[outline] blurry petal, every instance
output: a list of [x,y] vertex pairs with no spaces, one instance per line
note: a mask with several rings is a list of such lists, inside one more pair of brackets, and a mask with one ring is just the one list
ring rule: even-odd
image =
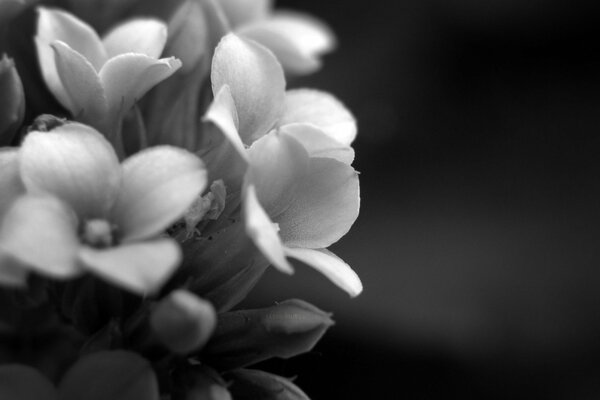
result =
[[265,20],[241,27],[238,33],[243,36],[255,40],[271,50],[276,56],[286,71],[298,74],[305,74],[316,71],[321,65],[320,56],[332,50],[336,44],[335,36],[327,26],[313,17],[304,14],[287,12],[280,12]]
[[297,180],[289,189],[292,200],[281,214],[272,217],[273,221],[280,225],[280,236],[287,247],[325,248],[338,240],[347,233],[358,216],[359,208],[359,182],[357,172],[351,167],[338,161],[328,158],[311,158],[309,168],[306,174]]
[[245,160],[247,157],[247,153],[244,145],[238,132],[238,125],[239,125],[237,113],[230,89],[228,85],[223,85],[216,95],[203,119],[216,125],[227,139]]
[[347,292],[350,296],[354,297],[361,293],[363,289],[362,283],[359,277],[351,268],[351,267],[333,253],[325,249],[321,249],[317,250],[300,248],[285,248],[286,255],[297,259],[314,268],[324,275],[339,287]]
[[[0,249],[0,285],[15,287],[26,287],[27,283],[27,279],[29,271],[26,266],[16,260],[15,258],[8,255]],[[2,392],[2,386],[0,382],[0,395]]]
[[25,111],[25,104],[24,89],[20,77],[13,60],[4,54],[0,60],[0,93],[2,93],[2,98],[0,110],[0,146],[8,145],[12,142],[22,123]]
[[289,135],[301,143],[307,151],[311,157],[331,158],[349,165],[354,161],[354,151],[351,146],[344,145],[327,135],[322,130],[311,124],[297,123],[292,124],[288,124],[279,129],[280,134]]
[[281,67],[271,52],[257,43],[241,38],[233,34],[229,34],[222,39],[217,48],[213,59],[211,77],[213,94],[217,94],[223,85],[229,85],[239,118],[239,132],[243,142],[249,144],[265,134],[274,126],[282,111],[285,95],[285,81]]
[[94,68],[87,59],[64,43],[60,41],[56,41],[51,46],[55,52],[56,67],[70,105],[69,109],[75,118],[80,121],[90,123],[103,120],[107,112],[107,104],[103,89],[98,75]]
[[279,122],[280,126],[295,123],[308,123],[316,126],[333,139],[348,147],[355,139],[357,132],[357,128],[355,118],[349,111],[339,100],[329,93],[310,89],[297,89],[286,92],[285,107],[283,114]]
[[81,218],[104,217],[113,203],[121,182],[119,164],[112,146],[100,133],[85,125],[73,123],[61,126],[49,132],[32,132],[26,136],[21,149],[21,176],[27,190],[36,193],[50,193],[60,198],[70,205]]
[[[94,67],[98,71],[107,59],[106,53],[103,45],[95,30],[86,23],[69,13],[58,9],[39,7],[38,9],[39,15],[37,31],[37,38],[41,44],[49,45],[58,40],[66,43],[74,50],[79,53],[89,61]],[[53,60],[46,54],[41,55],[40,62],[43,68],[48,64],[53,64]]]
[[123,235],[122,241],[130,241],[157,235],[182,216],[205,188],[207,184],[207,173],[203,163],[197,156],[182,149],[166,146],[158,146],[138,153],[123,162],[123,187],[113,211],[113,221],[117,224]]
[[33,368],[28,366],[16,364],[6,364],[0,366],[0,399],[11,400],[54,400],[58,398],[56,389],[49,379]]
[[174,240],[165,238],[146,242],[121,245],[117,247],[105,249],[96,249],[85,246],[81,247],[79,257],[85,269],[117,286],[124,288],[141,295],[157,292],[175,270],[180,262],[181,254],[179,247]]
[[194,69],[200,61],[208,52],[208,41],[209,31],[207,25],[207,18],[199,1],[184,1],[178,8],[175,13],[170,19],[168,29],[169,35],[165,54],[176,57],[182,61],[182,72],[188,73]]
[[167,26],[162,22],[155,19],[136,19],[119,25],[110,31],[104,36],[102,41],[107,52],[108,59],[124,53],[136,53],[143,54],[149,57],[157,59],[161,54],[167,41]]
[[24,193],[25,189],[20,177],[19,166],[19,157],[17,148],[0,148],[0,223],[1,223],[3,215],[17,198]]
[[246,227],[246,231],[257,247],[270,262],[279,270],[286,273],[293,273],[293,268],[285,258],[284,249],[278,234],[278,227],[269,218],[259,203],[254,186],[250,185],[245,188],[245,194],[243,202],[243,211]]
[[3,223],[0,229],[0,246],[1,250],[12,256],[40,274],[56,278],[68,278],[78,274],[80,270],[76,261],[76,252],[79,246],[79,242],[76,236],[77,222],[72,212],[64,203],[53,197],[44,197],[24,196],[17,200],[5,216]]
[[220,0],[219,3],[223,9],[228,20],[233,28],[235,28],[243,24],[265,19],[271,11],[273,0]]
[[227,373],[232,382],[228,388],[231,393],[233,398],[242,400],[250,398],[254,400],[309,400],[308,396],[290,380],[283,377],[259,370],[245,369],[238,369]]
[[114,117],[129,110],[146,92],[160,82],[172,75],[181,66],[181,62],[174,58],[163,59],[157,60],[146,55],[129,53],[117,56],[111,59],[104,65],[100,71],[100,78],[105,90],[107,101],[110,109]]

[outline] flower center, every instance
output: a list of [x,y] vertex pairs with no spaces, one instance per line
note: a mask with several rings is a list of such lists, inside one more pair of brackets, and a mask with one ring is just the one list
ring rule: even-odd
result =
[[93,219],[87,221],[83,224],[82,241],[88,245],[95,248],[104,248],[112,246],[114,244],[114,240],[113,236],[114,228],[108,221],[101,219]]

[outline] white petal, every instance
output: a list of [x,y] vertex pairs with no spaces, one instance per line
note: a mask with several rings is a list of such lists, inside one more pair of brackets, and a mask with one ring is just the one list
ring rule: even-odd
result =
[[286,273],[293,273],[293,268],[286,259],[284,252],[284,248],[278,234],[278,229],[275,224],[271,221],[257,199],[256,192],[254,186],[248,185],[245,189],[243,204],[243,213],[246,226],[246,231],[257,247],[270,262],[279,270]]
[[355,139],[357,132],[356,120],[350,112],[339,100],[329,93],[310,89],[297,89],[286,92],[285,105],[284,111],[279,123],[280,126],[295,123],[309,123],[315,125],[332,138],[344,145],[349,146]]
[[241,38],[233,34],[229,34],[222,39],[215,51],[212,66],[211,77],[213,94],[217,94],[223,85],[229,85],[239,118],[239,132],[243,142],[249,144],[265,134],[274,126],[282,111],[285,93],[285,81],[282,68],[272,53],[262,46],[252,41]]
[[121,24],[114,28],[105,35],[102,40],[107,52],[108,59],[124,53],[137,53],[145,55],[155,59],[159,58],[165,46],[167,39],[167,26],[161,21],[154,19],[137,19]]
[[299,248],[285,248],[286,255],[297,259],[316,269],[324,275],[339,287],[346,291],[350,296],[354,297],[360,294],[363,289],[362,282],[356,273],[352,270],[350,266],[334,254],[325,249],[316,250]]
[[25,189],[20,177],[18,149],[16,148],[0,148],[0,224],[2,220],[2,217],[15,200],[24,193]]
[[79,255],[83,268],[97,275],[115,285],[142,295],[154,293],[158,291],[176,269],[181,260],[181,250],[175,241],[171,239],[157,239],[157,240],[131,244],[125,244],[117,247],[105,249],[94,249],[87,247],[82,247]]
[[228,20],[233,28],[235,28],[241,25],[264,19],[268,16],[272,8],[273,0],[220,0],[219,3],[223,9]]
[[203,163],[197,156],[185,150],[168,146],[157,146],[138,153],[123,162],[123,187],[114,208],[112,220],[117,224],[123,236],[121,240],[130,241],[157,235],[182,216],[207,186],[207,173]]
[[113,148],[101,134],[86,125],[73,123],[64,125],[49,132],[31,132],[25,138],[20,152],[21,177],[28,191],[34,193],[49,193],[65,201],[82,218],[93,218],[104,217],[114,201],[121,182],[119,163]]
[[337,160],[346,164],[351,165],[354,159],[355,154],[353,148],[347,145],[344,145],[327,135],[319,128],[311,124],[299,123],[288,124],[280,128],[279,132],[284,135],[289,135],[301,143],[308,152],[311,157],[331,158]]

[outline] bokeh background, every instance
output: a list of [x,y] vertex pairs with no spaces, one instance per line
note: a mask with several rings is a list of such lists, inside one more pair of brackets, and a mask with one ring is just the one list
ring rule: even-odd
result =
[[338,95],[356,115],[360,126],[355,167],[361,172],[362,212],[352,231],[333,248],[362,276],[365,292],[352,300],[308,267],[299,266],[293,279],[271,270],[247,303],[263,306],[275,299],[302,297],[334,313],[337,324],[313,352],[294,360],[270,362],[271,370],[294,377],[313,399],[401,399],[495,398],[600,399],[600,43],[600,3],[571,0],[432,0],[360,1],[278,0],[278,7],[306,10],[328,22],[339,36],[339,47],[317,75],[291,81],[290,87],[317,87]]

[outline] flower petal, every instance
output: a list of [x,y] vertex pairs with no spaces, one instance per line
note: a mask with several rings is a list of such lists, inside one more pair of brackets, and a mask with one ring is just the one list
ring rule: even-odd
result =
[[271,11],[273,0],[220,0],[219,3],[232,27],[235,28],[241,25],[259,20],[265,19]]
[[148,19],[137,19],[120,24],[111,30],[103,37],[102,41],[106,50],[109,59],[118,55],[126,53],[139,53],[155,59],[159,58],[165,46],[167,39],[167,26],[159,20],[147,18]]
[[113,210],[113,220],[118,226],[123,236],[122,240],[131,241],[156,235],[160,233],[184,214],[205,188],[207,184],[207,173],[203,162],[195,155],[182,149],[168,146],[157,146],[138,153],[123,162],[123,188]]
[[0,148],[0,224],[2,220],[2,217],[16,199],[26,191],[20,177],[19,166],[19,157],[17,148]]
[[350,112],[339,100],[329,93],[310,89],[297,89],[286,92],[285,105],[284,111],[279,123],[280,126],[295,123],[309,123],[315,125],[333,139],[348,147],[355,139],[357,132],[356,120]]
[[362,282],[356,273],[352,270],[350,266],[334,254],[326,249],[322,249],[286,248],[285,251],[286,255],[297,259],[316,269],[324,275],[339,287],[346,291],[350,296],[354,297],[360,294],[363,289]]
[[181,251],[175,240],[163,238],[152,241],[122,245],[117,247],[105,249],[95,249],[88,247],[82,247],[79,253],[79,258],[84,268],[117,286],[125,288],[141,295],[154,293],[158,291],[175,270],[181,260]]
[[217,94],[223,85],[229,85],[239,117],[239,131],[244,143],[249,144],[265,134],[274,126],[282,111],[285,94],[285,81],[281,67],[272,53],[262,46],[252,41],[241,38],[233,34],[229,34],[220,41],[213,58],[211,77],[213,94]]
[[0,367],[0,398],[8,400],[36,400],[40,399],[49,400],[54,400],[58,399],[58,393],[51,381],[34,368],[28,366],[17,364],[5,364]]
[[55,53],[55,59],[57,71],[69,101],[70,107],[68,107],[74,118],[79,121],[91,124],[98,121],[102,121],[106,116],[108,110],[103,88],[98,75],[91,63],[79,53],[71,48],[63,42],[59,41],[54,41],[51,46]]
[[203,118],[204,121],[211,122],[216,125],[223,134],[244,159],[247,159],[247,153],[244,145],[238,132],[238,128],[239,122],[236,108],[228,85],[223,85],[216,95],[208,110]]
[[20,154],[21,176],[27,190],[33,193],[50,193],[67,202],[81,218],[91,218],[104,217],[114,201],[121,182],[119,164],[113,148],[103,136],[92,128],[81,124],[71,123],[57,128],[49,132],[32,132],[27,135],[22,145]]
[[104,88],[108,104],[113,117],[117,117],[121,114],[127,111],[149,90],[157,84],[169,77],[181,67],[181,62],[174,58],[163,59],[157,60],[146,55],[129,53],[114,57],[105,64],[100,71],[100,78]]
[[[39,15],[37,31],[37,38],[41,44],[49,45],[55,41],[59,40],[66,43],[74,50],[82,55],[93,65],[98,71],[107,59],[106,52],[100,39],[94,29],[86,23],[69,13],[58,9],[39,7],[38,9]],[[49,67],[53,63],[52,59],[48,57],[48,54],[40,54],[41,58],[40,61],[42,68]]]
[[335,36],[325,24],[311,16],[305,14],[288,12],[278,12],[268,19],[241,27],[238,32],[242,36],[255,40],[271,50],[276,56],[286,71],[296,74],[305,74],[313,72],[321,66],[320,55],[332,51],[336,45]]
[[80,270],[76,261],[76,252],[79,246],[79,242],[76,236],[77,222],[71,210],[62,202],[56,198],[47,196],[41,197],[28,195],[17,199],[6,215],[0,230],[0,249],[8,255],[27,265],[31,269],[43,275],[61,279],[72,277],[78,274]]
[[278,227],[269,218],[265,211],[261,206],[258,200],[255,189],[253,185],[248,185],[245,189],[243,204],[243,213],[246,226],[246,231],[257,247],[270,262],[279,270],[286,273],[293,273],[293,268],[286,259],[284,252],[284,248],[278,234]]
[[21,263],[1,250],[0,248],[0,285],[15,287],[26,287],[29,270]]
[[321,129],[311,124],[297,123],[288,124],[280,128],[279,132],[285,135],[289,135],[301,143],[308,152],[311,157],[331,158],[337,160],[346,164],[351,165],[355,155],[354,151],[351,146],[344,145],[327,135]]

